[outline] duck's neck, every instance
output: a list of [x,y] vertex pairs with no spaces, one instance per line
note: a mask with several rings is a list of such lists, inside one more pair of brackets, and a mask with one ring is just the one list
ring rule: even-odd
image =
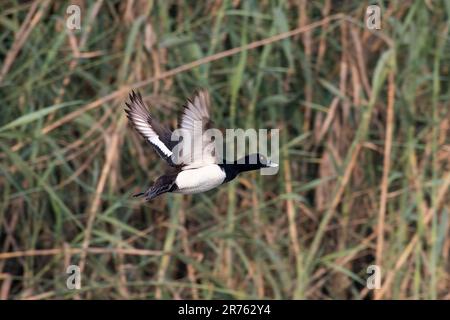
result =
[[260,166],[257,164],[253,164],[245,163],[244,164],[242,160],[239,160],[232,163],[226,163],[225,161],[220,165],[224,170],[226,174],[226,178],[225,182],[227,182],[235,178],[239,173],[247,171],[251,171],[260,169]]

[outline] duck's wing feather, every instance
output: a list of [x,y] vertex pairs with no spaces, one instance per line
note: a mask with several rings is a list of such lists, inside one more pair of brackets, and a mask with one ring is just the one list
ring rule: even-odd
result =
[[130,103],[126,102],[127,109],[125,109],[128,118],[135,128],[153,147],[158,154],[162,158],[171,166],[175,166],[172,160],[172,148],[179,142],[171,140],[172,132],[152,118],[139,92],[137,93],[133,91],[129,94]]
[[[181,118],[180,129],[187,132],[190,139],[190,144],[180,143],[181,155],[178,163],[182,163],[182,170],[197,168],[211,164],[217,164],[216,149],[215,143],[205,135],[205,131],[213,127],[212,121],[210,119],[210,98],[208,92],[204,89],[197,91],[193,98],[188,100]],[[184,142],[187,136],[183,135],[183,140]],[[185,147],[189,144],[190,148]]]

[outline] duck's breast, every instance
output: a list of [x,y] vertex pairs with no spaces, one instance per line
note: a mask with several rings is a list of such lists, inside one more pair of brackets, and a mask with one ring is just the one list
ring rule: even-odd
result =
[[175,181],[178,188],[179,189],[173,192],[187,194],[198,193],[210,190],[222,184],[225,179],[225,172],[217,165],[208,165],[200,168],[184,170],[179,173]]

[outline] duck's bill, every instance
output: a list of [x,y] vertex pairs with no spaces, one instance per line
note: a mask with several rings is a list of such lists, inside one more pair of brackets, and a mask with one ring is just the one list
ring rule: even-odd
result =
[[278,167],[278,164],[274,162],[269,162],[268,164],[268,168],[269,167],[275,168]]

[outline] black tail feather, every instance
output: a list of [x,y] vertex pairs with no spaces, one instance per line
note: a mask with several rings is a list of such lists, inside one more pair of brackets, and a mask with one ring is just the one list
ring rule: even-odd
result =
[[162,187],[153,186],[145,192],[145,197],[146,201],[150,201],[157,197],[158,196],[169,191],[170,190],[170,186],[160,186]]
[[133,197],[137,197],[144,196],[146,201],[150,201],[160,195],[164,193],[174,191],[176,188],[175,179],[176,181],[177,171],[176,173],[168,174],[159,177],[155,182],[149,189],[144,192],[138,193],[134,195],[133,196]]
[[139,192],[141,193],[134,194],[133,197],[139,197],[145,194],[145,192]]
[[170,185],[154,185],[147,190],[147,191],[135,194],[133,197],[137,197],[144,196],[146,201],[150,201],[162,194],[165,193],[172,191],[173,184],[168,184]]

